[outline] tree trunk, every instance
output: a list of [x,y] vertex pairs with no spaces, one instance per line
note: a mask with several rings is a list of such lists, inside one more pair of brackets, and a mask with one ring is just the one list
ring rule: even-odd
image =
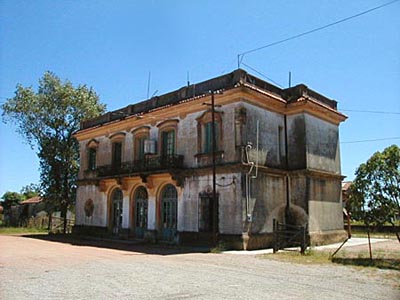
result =
[[66,234],[67,232],[67,204],[63,204],[62,207],[63,224],[63,234]]
[[370,259],[372,262],[372,251],[370,237],[370,229],[369,224],[367,230],[368,239],[369,251]]
[[391,223],[391,224],[394,229],[394,231],[395,233],[399,243],[400,243],[400,236],[398,231],[396,227],[396,224],[392,222]]
[[48,225],[48,231],[51,231],[52,225],[52,212],[49,212]]

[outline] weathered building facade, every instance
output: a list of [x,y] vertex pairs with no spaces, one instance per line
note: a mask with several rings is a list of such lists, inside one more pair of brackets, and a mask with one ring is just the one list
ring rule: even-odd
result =
[[[231,73],[180,89],[106,114],[95,119],[84,121],[75,136],[80,144],[81,163],[76,208],[76,231],[97,234],[109,234],[124,237],[181,243],[197,241],[206,242],[218,231],[218,238],[226,241],[236,248],[242,248],[244,236],[247,249],[271,246],[273,219],[298,224],[307,224],[312,244],[344,238],[341,197],[341,177],[339,139],[339,124],[347,118],[338,111],[335,102],[301,85],[286,89],[280,89],[239,69]],[[215,152],[216,198],[213,198],[213,156]],[[216,106],[210,107],[212,97]],[[215,150],[212,144],[215,137]]]

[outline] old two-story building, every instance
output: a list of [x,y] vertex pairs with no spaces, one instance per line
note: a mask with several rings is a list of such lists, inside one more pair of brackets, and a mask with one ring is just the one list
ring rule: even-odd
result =
[[[196,241],[205,243],[215,236],[229,243],[231,247],[252,249],[272,246],[273,220],[307,226],[312,245],[347,238],[343,226],[341,194],[342,177],[340,164],[339,124],[347,118],[337,110],[337,103],[303,85],[282,89],[253,76],[240,68],[234,72],[199,83],[186,86],[172,92],[143,101],[83,122],[80,129],[75,135],[80,144],[81,164],[77,194],[75,231],[90,234],[106,234],[126,238],[183,243]],[[215,165],[215,184],[213,184],[213,171]],[[216,186],[215,199],[212,186]],[[216,105],[210,106],[213,97]]]

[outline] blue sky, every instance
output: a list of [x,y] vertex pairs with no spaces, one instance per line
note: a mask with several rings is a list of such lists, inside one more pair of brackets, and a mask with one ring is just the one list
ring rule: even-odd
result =
[[[151,71],[150,93],[162,94],[186,85],[188,72],[192,83],[230,72],[237,68],[237,54],[313,29],[385,3],[390,1],[372,0],[242,1],[35,1],[0,0],[0,103],[13,96],[17,84],[36,87],[39,79],[48,69],[63,79],[68,79],[75,84],[86,84],[93,87],[110,110],[146,99],[148,76]],[[292,72],[292,85],[301,83],[339,102],[339,106],[350,118],[341,125],[341,142],[400,137],[400,1],[391,5],[318,32],[246,55],[242,62],[258,70],[284,87],[288,86],[288,72]],[[0,196],[7,191],[19,191],[22,186],[39,182],[39,166],[36,154],[15,131],[15,127],[9,124],[0,123],[2,142],[0,150]],[[400,139],[341,144],[342,173],[351,180],[357,166],[368,159],[373,153],[393,144],[399,144]],[[393,114],[360,113],[348,110],[386,111]],[[242,65],[242,67],[255,75],[267,80]]]

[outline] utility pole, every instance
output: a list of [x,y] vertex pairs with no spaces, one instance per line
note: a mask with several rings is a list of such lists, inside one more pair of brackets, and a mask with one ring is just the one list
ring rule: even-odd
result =
[[[211,97],[211,102],[212,124],[211,130],[212,132],[212,169],[213,181],[212,185],[213,213],[213,229],[212,227],[213,235],[213,241],[216,246],[218,242],[219,226],[219,201],[216,190],[216,156],[217,148],[216,137],[215,114],[215,107],[220,105],[215,105],[215,91],[210,91]],[[211,105],[208,103],[202,103],[205,105]],[[218,94],[222,93],[217,91],[217,95]]]
[[212,119],[212,162],[213,184],[213,215],[214,219],[213,222],[214,244],[216,245],[218,241],[218,234],[219,228],[218,219],[218,201],[216,191],[216,138],[215,117],[215,102],[214,91],[212,91],[211,94]]

